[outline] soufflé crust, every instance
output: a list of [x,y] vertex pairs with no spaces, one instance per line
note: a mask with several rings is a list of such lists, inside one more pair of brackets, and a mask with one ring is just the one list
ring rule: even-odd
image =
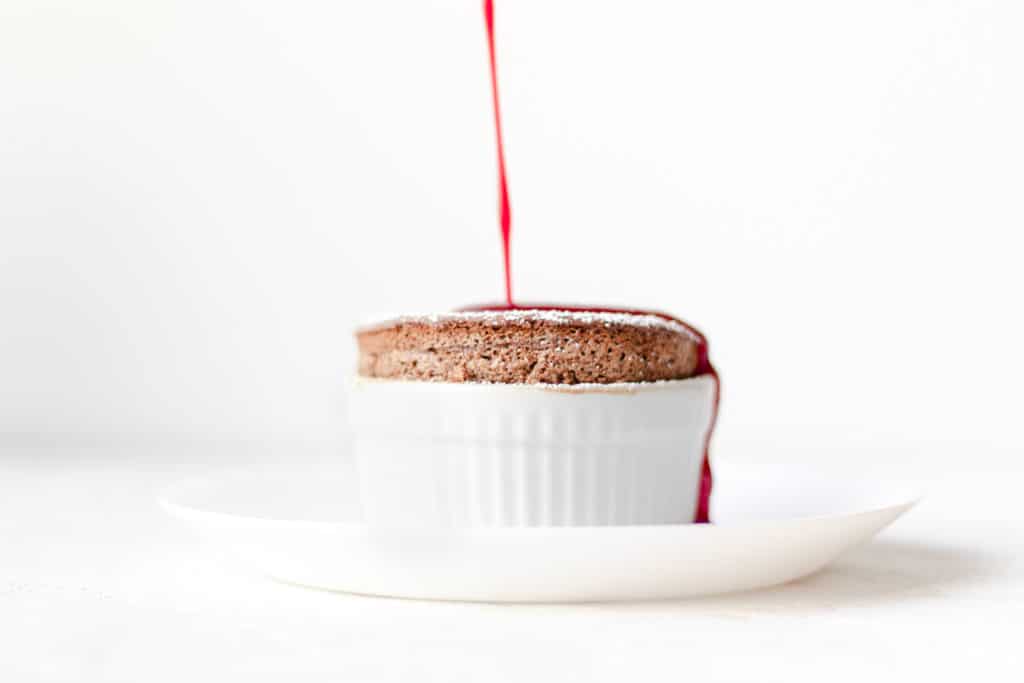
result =
[[685,326],[655,315],[518,309],[510,311],[480,311],[397,318],[359,329],[356,334],[359,351],[359,374],[365,377],[401,380],[517,384],[603,384],[684,379],[695,375],[699,361],[699,343]]

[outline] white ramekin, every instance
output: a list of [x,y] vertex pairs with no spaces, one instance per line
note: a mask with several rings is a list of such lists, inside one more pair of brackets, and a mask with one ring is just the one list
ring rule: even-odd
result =
[[350,413],[364,514],[368,523],[393,526],[538,526],[685,523],[694,519],[701,476],[704,440],[711,421],[714,397],[714,379],[704,376],[678,381],[581,386],[444,383],[356,378],[351,392]]

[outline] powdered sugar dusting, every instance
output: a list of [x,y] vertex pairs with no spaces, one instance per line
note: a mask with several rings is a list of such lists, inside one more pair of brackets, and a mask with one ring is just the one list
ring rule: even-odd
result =
[[537,309],[462,311],[416,315],[403,315],[360,326],[360,330],[365,331],[391,327],[403,324],[438,324],[446,322],[478,322],[497,327],[508,325],[525,325],[536,322],[564,325],[579,324],[588,325],[623,326],[666,329],[692,337],[693,333],[681,323],[655,315],[620,312],[577,311]]
[[715,382],[714,378],[707,375],[699,375],[682,379],[628,382],[559,384],[552,383],[496,382],[471,381],[461,382],[452,382],[439,379],[401,379],[368,377],[356,374],[350,378],[351,386],[356,387],[375,384],[386,385],[403,384],[418,387],[432,386],[453,387],[489,387],[502,391],[515,390],[542,391],[571,394],[588,393],[617,394],[632,394],[657,390],[669,390],[687,387],[698,387]]

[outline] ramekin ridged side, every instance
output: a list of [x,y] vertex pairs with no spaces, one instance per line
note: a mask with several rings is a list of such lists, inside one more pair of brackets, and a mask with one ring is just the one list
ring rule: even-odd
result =
[[350,414],[363,508],[368,523],[391,526],[491,527],[615,525],[693,522],[700,482],[704,438],[710,426],[714,397],[714,380],[708,376],[668,382],[578,386],[441,383],[356,378],[350,397]]

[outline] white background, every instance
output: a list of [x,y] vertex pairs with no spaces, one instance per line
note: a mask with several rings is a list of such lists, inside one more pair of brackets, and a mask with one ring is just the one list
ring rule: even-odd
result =
[[[482,18],[476,0],[288,2],[225,0],[1,0],[0,5],[0,440],[1,534],[22,551],[0,559],[0,597],[13,597],[6,643],[21,636],[22,671],[135,681],[162,641],[180,644],[176,669],[220,656],[215,672],[245,660],[251,676],[294,670],[297,651],[313,669],[340,673],[337,633],[364,633],[342,649],[409,675],[420,663],[444,681],[475,673],[497,658],[524,674],[532,661],[554,661],[564,677],[581,645],[560,630],[594,623],[605,641],[592,674],[634,672],[632,656],[670,663],[685,649],[725,653],[734,636],[750,659],[716,658],[726,680],[767,680],[798,656],[784,647],[810,641],[818,654],[800,668],[812,677],[834,660],[861,679],[885,671],[975,674],[982,662],[1006,663],[1016,648],[992,649],[1019,626],[1024,571],[1011,583],[1005,537],[1021,537],[1022,510],[1010,506],[1022,456],[1024,153],[1024,5],[1015,1],[706,2],[498,0],[499,51],[514,220],[514,271],[519,298],[661,308],[703,328],[725,383],[717,453],[780,459],[797,452],[824,460],[902,464],[941,484],[905,530],[904,545],[882,545],[814,583],[708,607],[659,607],[555,616],[497,610],[473,621],[457,608],[321,601],[319,596],[245,583],[170,559],[150,490],[180,474],[177,462],[259,449],[263,457],[337,453],[344,439],[345,382],[354,365],[352,327],[379,312],[423,311],[501,297],[493,138]],[[395,623],[405,621],[404,657],[393,658]],[[951,651],[944,616],[966,629]],[[511,641],[529,657],[513,661],[502,648]],[[1006,495],[985,496],[985,482],[997,479]],[[114,643],[148,656],[123,659]],[[995,554],[971,556],[972,539]],[[974,508],[959,498],[969,481]],[[151,640],[138,625],[160,626]]]
[[[666,308],[705,330],[725,382],[722,439],[755,434],[797,441],[810,425],[849,440],[1018,447],[1024,325],[1020,312],[1024,164],[1023,9],[1016,2],[507,2],[499,4],[499,43],[515,226],[514,268],[519,298]],[[328,443],[339,434],[346,376],[353,367],[352,325],[375,312],[436,309],[501,298],[493,144],[482,22],[477,2],[59,2],[4,0],[0,25],[0,432],[25,437],[279,438]]]

